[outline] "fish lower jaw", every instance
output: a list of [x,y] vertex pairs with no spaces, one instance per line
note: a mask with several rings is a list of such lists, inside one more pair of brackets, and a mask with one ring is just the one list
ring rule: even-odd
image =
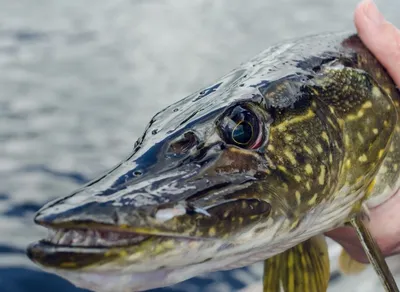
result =
[[48,237],[42,241],[57,246],[82,247],[95,247],[93,248],[109,247],[128,246],[137,244],[143,241],[149,237],[148,235],[139,234],[130,232],[119,232],[103,230],[81,229],[49,229]]
[[176,283],[168,280],[168,273],[162,270],[140,273],[127,273],[119,272],[115,273],[109,272],[102,273],[92,272],[82,272],[78,273],[64,270],[59,270],[49,269],[48,271],[56,274],[66,279],[79,288],[87,289],[98,292],[115,292],[138,291],[143,291],[170,285]]

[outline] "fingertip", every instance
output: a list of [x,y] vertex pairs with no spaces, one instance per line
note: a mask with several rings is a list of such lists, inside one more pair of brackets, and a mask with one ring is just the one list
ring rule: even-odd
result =
[[357,5],[354,14],[354,21],[358,34],[363,42],[368,48],[378,59],[388,71],[399,87],[400,85],[400,74],[399,70],[400,64],[400,33],[397,28],[385,20],[383,15],[379,11],[377,7],[372,0],[364,0]]
[[361,16],[364,14],[365,6],[367,6],[371,0],[364,0],[360,2],[359,2],[356,7],[354,14],[354,20],[361,20]]
[[378,29],[380,25],[382,25],[385,21],[384,16],[380,12],[375,4],[372,0],[362,0],[357,6],[355,10],[354,17],[354,21],[358,31],[365,32],[367,33],[368,31]]

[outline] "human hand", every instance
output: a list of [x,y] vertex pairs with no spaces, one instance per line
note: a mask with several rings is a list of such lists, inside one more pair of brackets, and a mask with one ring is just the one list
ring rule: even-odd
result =
[[[394,80],[398,87],[400,87],[400,31],[393,25],[385,20],[371,0],[365,0],[358,5],[355,12],[354,20],[358,33],[363,42],[381,63],[386,69]],[[400,193],[397,193],[384,203],[370,210],[370,216],[369,229],[380,247],[384,255],[387,256],[400,253]],[[342,245],[351,256],[358,261],[363,262],[368,262],[367,258],[354,230],[349,227],[344,227],[333,230],[327,233],[327,235]]]

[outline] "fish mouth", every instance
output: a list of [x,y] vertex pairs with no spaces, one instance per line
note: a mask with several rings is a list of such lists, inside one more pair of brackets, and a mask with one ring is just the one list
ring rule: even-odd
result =
[[[173,266],[177,265],[182,261],[179,255],[180,251],[189,251],[196,253],[202,244],[211,245],[216,242],[227,241],[239,231],[249,228],[269,216],[272,207],[268,202],[252,197],[223,197],[227,194],[233,194],[252,191],[251,187],[254,179],[240,175],[236,180],[240,182],[236,185],[226,182],[215,184],[211,187],[198,189],[184,200],[163,205],[147,206],[142,209],[129,206],[117,206],[107,203],[91,203],[81,208],[74,208],[65,213],[60,213],[55,216],[51,213],[43,215],[39,212],[35,219],[37,224],[48,229],[48,236],[43,239],[28,246],[27,255],[34,263],[51,270],[70,270],[101,271],[116,270],[129,266],[138,271],[157,270],[159,265]],[[194,198],[198,199],[194,203],[189,199]],[[207,204],[196,204],[201,201]],[[152,263],[151,269],[147,263]]]
[[[201,251],[203,245],[210,246],[219,242],[227,241],[243,230],[247,230],[270,215],[271,205],[257,196],[256,173],[252,165],[240,171],[230,172],[233,166],[225,163],[237,160],[238,150],[232,148],[223,148],[223,153],[219,144],[215,144],[212,148],[207,148],[206,153],[195,161],[186,162],[192,155],[176,161],[160,160],[150,167],[141,167],[141,174],[133,177],[143,156],[148,160],[151,153],[143,154],[133,162],[122,163],[105,175],[89,183],[72,194],[48,203],[38,211],[34,219],[35,223],[49,229],[48,237],[30,245],[27,250],[28,257],[39,265],[50,270],[116,271],[126,269],[137,272],[155,271],[160,269],[186,265],[208,256]],[[248,154],[254,165],[261,156],[253,154]],[[186,257],[182,256],[185,252],[193,254]]]
[[145,247],[156,242],[161,243],[168,240],[180,241],[191,240],[196,240],[178,236],[139,233],[125,230],[118,230],[118,228],[111,226],[92,229],[88,228],[60,228],[48,227],[48,236],[45,238],[28,246],[27,251],[27,256],[36,263],[44,267],[55,269],[63,269],[72,270],[88,268],[106,263],[118,258],[124,257],[130,254],[138,253]]
[[142,242],[151,236],[129,232],[119,232],[111,230],[101,229],[50,229],[47,238],[43,239],[41,242],[56,246],[62,247],[69,246],[67,247],[88,248],[104,248],[119,247],[130,246]]

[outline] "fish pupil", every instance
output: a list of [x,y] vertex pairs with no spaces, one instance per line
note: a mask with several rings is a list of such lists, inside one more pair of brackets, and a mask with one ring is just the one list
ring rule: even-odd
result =
[[232,140],[241,145],[247,145],[252,140],[253,134],[253,129],[252,125],[248,122],[246,121],[240,121],[235,127],[232,132]]
[[248,148],[252,148],[258,137],[260,132],[260,122],[256,115],[246,107],[240,105],[235,107],[224,117],[220,126],[222,131],[223,136],[226,143],[242,147]]

